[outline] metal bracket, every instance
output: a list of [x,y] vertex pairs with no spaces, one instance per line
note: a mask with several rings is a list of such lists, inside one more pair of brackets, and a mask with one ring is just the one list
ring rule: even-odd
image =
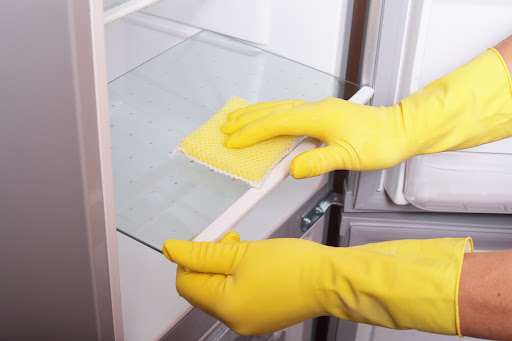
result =
[[333,192],[330,192],[323,198],[305,215],[303,217],[301,221],[301,230],[305,231],[309,230],[325,213],[330,206],[333,205],[339,206],[343,206],[343,198],[342,194],[337,193]]

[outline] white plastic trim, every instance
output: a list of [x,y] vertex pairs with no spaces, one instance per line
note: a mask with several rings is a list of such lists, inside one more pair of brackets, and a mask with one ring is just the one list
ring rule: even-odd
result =
[[[289,176],[289,167],[293,159],[299,154],[317,147],[321,146],[322,142],[312,138],[308,138],[300,144],[277,165],[268,176],[261,188],[251,188],[239,199],[195,238],[194,241],[218,241],[227,233],[231,230],[253,209],[284,180]],[[367,86],[363,87],[349,99],[350,102],[364,104],[368,102],[373,96],[373,89]]]
[[[423,58],[429,26],[430,10],[432,4],[432,0],[422,0],[413,2],[409,1],[407,14],[406,27],[406,32],[403,43],[401,56],[402,64],[398,71],[399,75],[397,82],[397,89],[394,100],[395,103],[415,92],[419,90],[419,83],[423,62]],[[404,195],[405,169],[405,162],[389,169],[383,170],[382,177],[382,181],[383,187],[390,198],[396,205],[407,205],[410,203]]]
[[111,296],[111,302],[113,315],[114,331],[115,340],[123,340],[124,338],[119,266],[117,235],[115,217],[114,188],[112,165],[109,107],[108,91],[107,86],[107,70],[105,44],[105,37],[104,26],[101,21],[103,14],[103,1],[96,0],[91,2],[90,12],[92,48],[93,56],[93,64],[96,102],[95,107],[98,123],[98,134],[100,149],[102,186],[103,194],[104,216],[106,228],[106,238]]
[[132,0],[104,12],[104,24],[106,25],[111,23],[124,17],[148,7],[161,1],[162,0]]

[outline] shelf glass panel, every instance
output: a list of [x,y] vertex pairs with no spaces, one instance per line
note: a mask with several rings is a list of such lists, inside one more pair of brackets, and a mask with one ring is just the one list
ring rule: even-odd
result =
[[210,170],[206,167],[190,161],[179,152],[172,159],[168,156],[178,145],[181,140],[209,119],[233,96],[239,96],[253,103],[289,99],[300,99],[314,101],[329,97],[348,98],[360,88],[356,85],[339,80],[335,77],[219,34],[203,31],[113,81],[108,84],[110,109],[113,169],[117,226],[120,231],[160,251],[165,240],[172,238],[190,240],[207,227],[250,188],[246,184]]

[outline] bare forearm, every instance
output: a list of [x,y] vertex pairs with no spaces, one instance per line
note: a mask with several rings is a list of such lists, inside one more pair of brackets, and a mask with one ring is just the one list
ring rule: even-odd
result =
[[[463,263],[460,282],[459,297],[460,329],[463,335],[489,339],[512,340],[512,250],[504,251],[466,254]],[[496,50],[500,53],[507,66],[509,73],[512,74],[512,35],[495,46]]]
[[507,65],[510,74],[512,74],[512,35],[507,38],[501,42],[496,45],[495,48],[501,55]]
[[504,251],[474,253],[465,255],[462,268],[459,293],[459,302],[460,324],[462,335],[489,339],[512,340],[512,250]]

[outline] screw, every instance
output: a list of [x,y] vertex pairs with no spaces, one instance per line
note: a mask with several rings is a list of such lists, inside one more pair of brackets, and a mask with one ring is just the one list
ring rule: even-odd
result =
[[308,217],[304,217],[303,219],[303,223],[307,225],[311,224],[311,219]]
[[322,207],[318,206],[315,208],[315,212],[318,213],[323,213],[324,211]]

